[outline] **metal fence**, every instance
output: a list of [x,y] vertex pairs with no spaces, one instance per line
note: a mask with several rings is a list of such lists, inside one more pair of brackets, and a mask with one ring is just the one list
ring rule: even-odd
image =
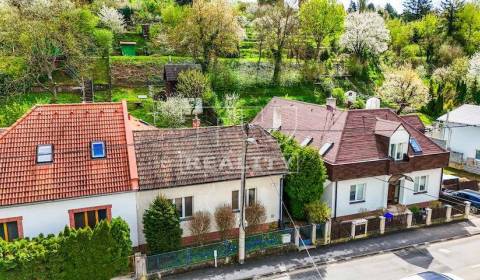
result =
[[257,251],[262,250],[289,245],[294,242],[294,228],[287,228],[281,230],[253,235],[246,237],[245,242],[245,247],[246,253],[251,253]]
[[331,227],[331,240],[336,240],[340,239],[349,238],[351,237],[351,222],[332,222]]
[[426,225],[426,221],[427,215],[425,211],[421,210],[420,211],[412,213],[412,226],[417,226]]
[[386,232],[400,230],[407,227],[407,214],[397,214],[399,215],[395,215],[391,218],[387,218],[385,221],[385,230]]
[[452,211],[451,216],[452,214],[452,219],[462,219],[464,218],[465,210],[465,206],[461,204],[456,204],[458,205],[452,205]]
[[322,239],[326,236],[324,236],[325,230],[325,224],[317,224],[316,227],[316,237],[317,241],[318,239]]

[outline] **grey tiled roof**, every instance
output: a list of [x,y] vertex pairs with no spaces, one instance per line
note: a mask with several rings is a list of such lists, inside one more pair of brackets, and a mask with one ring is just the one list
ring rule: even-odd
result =
[[[203,127],[196,129],[164,129],[145,131],[135,131],[134,135],[140,190],[181,186],[240,179],[241,175],[241,164],[242,142],[244,138],[244,133],[241,126],[231,126],[227,127]],[[263,129],[257,126],[251,126],[248,137],[256,139],[256,143],[248,144],[247,161],[247,177],[256,177],[287,173],[287,167],[276,140]]]

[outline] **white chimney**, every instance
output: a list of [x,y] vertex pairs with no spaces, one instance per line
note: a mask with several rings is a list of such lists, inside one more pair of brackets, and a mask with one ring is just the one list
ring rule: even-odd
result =
[[334,109],[336,108],[336,98],[332,97],[329,97],[326,99],[326,103],[327,107],[330,107]]
[[281,128],[282,122],[281,118],[281,114],[278,110],[280,109],[278,107],[274,107],[273,114],[273,119],[272,126],[273,130],[279,130]]
[[366,109],[380,109],[380,101],[379,99],[375,97],[372,97],[368,99],[366,103]]
[[345,94],[347,98],[347,101],[353,104],[354,103],[356,102],[357,93],[354,91],[350,91],[352,90],[348,91]]

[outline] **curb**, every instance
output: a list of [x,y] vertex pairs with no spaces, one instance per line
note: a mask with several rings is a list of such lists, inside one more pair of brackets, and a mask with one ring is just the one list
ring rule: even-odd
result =
[[[378,255],[400,251],[402,250],[420,247],[426,247],[429,245],[443,242],[456,240],[470,237],[480,235],[480,231],[475,233],[469,233],[461,235],[445,238],[424,242],[402,246],[384,250],[351,256],[341,257],[320,261],[313,263],[317,266],[327,265],[329,264],[345,262],[357,259]],[[314,267],[314,265],[310,263],[308,264],[295,266],[284,271],[277,271],[254,276],[255,277],[241,278],[248,280],[256,280],[261,278],[270,277],[283,274],[287,272],[292,272],[298,270],[306,269]]]

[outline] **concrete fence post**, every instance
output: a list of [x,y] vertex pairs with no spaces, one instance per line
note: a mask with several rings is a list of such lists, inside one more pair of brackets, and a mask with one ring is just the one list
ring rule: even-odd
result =
[[317,241],[316,231],[317,225],[313,223],[312,226],[311,232],[311,236],[312,244],[315,245],[316,245]]
[[329,219],[325,222],[324,231],[324,243],[325,245],[330,243],[331,239],[331,232],[332,224],[331,219]]
[[465,201],[465,213],[464,215],[465,219],[468,219],[470,214],[471,206],[471,202],[467,201]]
[[351,222],[351,232],[350,236],[353,238],[355,238],[355,234],[356,234],[355,230],[356,228],[356,224],[355,222]]
[[383,216],[379,216],[379,221],[380,225],[379,226],[380,234],[384,234],[385,232],[385,217]]
[[446,222],[451,222],[452,220],[452,206],[450,205],[445,205],[446,209]]
[[141,254],[142,253],[137,252],[134,256],[135,264],[135,279],[140,280],[145,280],[148,278],[147,277],[146,256]]
[[408,209],[406,213],[407,215],[407,223],[406,228],[408,229],[412,227],[413,213],[409,210]]
[[295,226],[294,231],[294,237],[295,245],[298,249],[300,246],[300,236],[299,227],[297,226]]
[[425,208],[426,214],[426,225],[428,226],[432,224],[432,209],[430,208]]

